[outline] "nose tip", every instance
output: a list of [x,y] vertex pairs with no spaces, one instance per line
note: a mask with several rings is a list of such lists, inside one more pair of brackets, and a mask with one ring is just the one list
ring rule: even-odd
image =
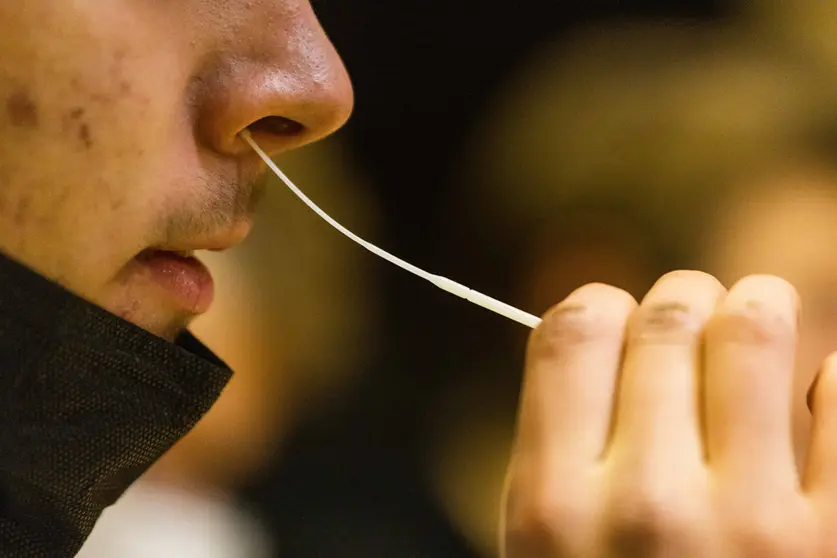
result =
[[291,92],[284,88],[278,89],[276,93],[275,106],[263,116],[236,130],[236,150],[250,150],[237,136],[246,128],[252,136],[267,153],[276,153],[301,146],[329,135],[344,125],[351,115],[354,102],[352,86],[342,62],[338,59],[331,74],[337,73],[325,79],[318,77],[309,81],[307,86],[301,86],[299,91]]
[[[239,155],[250,152],[250,148],[238,135],[247,128],[265,152],[274,154],[312,142],[330,134],[346,123],[352,111],[354,99],[351,82],[342,61],[321,29],[307,45],[282,48],[269,59],[264,57],[222,62],[214,72],[214,78],[201,77],[203,99],[198,126],[200,134],[212,149],[226,155]],[[288,45],[292,42],[286,36],[283,41]]]

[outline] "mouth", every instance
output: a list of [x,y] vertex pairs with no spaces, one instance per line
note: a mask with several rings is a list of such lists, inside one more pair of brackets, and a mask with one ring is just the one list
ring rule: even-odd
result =
[[140,266],[146,270],[151,280],[161,287],[173,303],[183,310],[195,314],[205,313],[211,305],[214,295],[214,282],[211,274],[204,264],[194,256],[193,251],[172,251],[153,248],[149,248],[138,254],[135,259]]
[[214,283],[211,273],[203,263],[195,257],[195,251],[204,251],[222,252],[239,244],[248,236],[252,223],[249,219],[238,221],[231,229],[215,234],[196,237],[180,242],[154,245],[141,251],[133,260],[150,280],[162,289],[172,305],[187,313],[196,315],[205,313],[211,306],[214,295]]

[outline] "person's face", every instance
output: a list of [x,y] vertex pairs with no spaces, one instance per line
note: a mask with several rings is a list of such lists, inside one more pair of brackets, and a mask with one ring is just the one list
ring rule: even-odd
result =
[[793,397],[795,441],[800,465],[804,459],[809,439],[810,415],[805,402],[806,395],[820,364],[826,356],[837,349],[837,256],[834,251],[837,234],[837,178],[815,174],[801,175],[784,180],[778,188],[725,208],[725,214],[711,246],[707,271],[715,273],[728,285],[744,275],[755,273],[775,274],[788,280],[797,288],[802,302],[794,393]]
[[255,139],[266,149],[275,153],[317,139],[343,125],[352,108],[352,91],[345,69],[315,18],[307,0],[79,0],[68,2],[52,0],[0,1],[0,200],[0,250],[89,300],[161,336],[172,338],[206,305],[210,288],[194,263],[160,252],[226,248],[242,240],[249,228],[250,212],[256,196],[251,184],[262,165],[237,134],[250,125]]

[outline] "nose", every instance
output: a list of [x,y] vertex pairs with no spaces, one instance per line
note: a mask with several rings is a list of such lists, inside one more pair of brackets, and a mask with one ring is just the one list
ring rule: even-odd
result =
[[238,136],[242,130],[249,129],[253,137],[266,152],[274,154],[320,139],[341,127],[349,118],[353,105],[353,93],[350,80],[342,61],[314,15],[308,2],[249,2],[250,6],[263,7],[260,11],[251,10],[252,16],[235,31],[236,39],[226,41],[227,47],[217,49],[196,80],[197,136],[210,148],[224,155],[235,156],[250,152],[250,147]]

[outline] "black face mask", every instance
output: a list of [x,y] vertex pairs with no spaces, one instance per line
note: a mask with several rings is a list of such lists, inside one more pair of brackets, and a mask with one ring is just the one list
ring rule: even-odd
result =
[[75,555],[104,509],[111,504],[174,443],[186,434],[214,403],[231,376],[231,370],[189,333],[185,333],[174,343],[167,342],[78,297],[10,259],[0,256],[0,556],[56,558]]

